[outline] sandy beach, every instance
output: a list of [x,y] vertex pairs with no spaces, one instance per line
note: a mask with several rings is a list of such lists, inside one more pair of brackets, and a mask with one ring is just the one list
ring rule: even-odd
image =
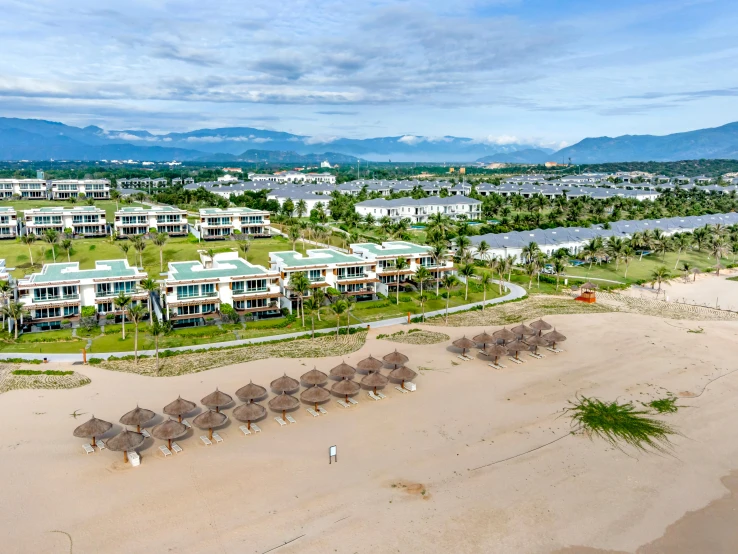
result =
[[[326,416],[311,418],[303,408],[293,413],[298,422],[281,429],[268,413],[259,435],[243,436],[234,420],[219,431],[225,442],[207,448],[191,433],[179,442],[185,452],[165,459],[158,450],[161,441],[149,439],[140,450],[142,466],[124,465],[120,453],[105,451],[86,456],[71,431],[91,415],[113,422],[137,404],[157,411],[179,395],[196,402],[217,387],[231,394],[250,380],[265,386],[284,372],[296,378],[314,366],[326,372],[342,358],[260,360],[177,377],[155,378],[75,366],[93,382],[75,390],[21,390],[0,394],[0,469],[4,477],[0,536],[4,552],[257,552],[523,552],[527,553],[664,552],[734,552],[736,548],[736,501],[738,458],[738,373],[735,366],[736,322],[699,322],[702,333],[690,333],[697,323],[624,313],[549,316],[545,318],[569,338],[562,353],[494,371],[483,357],[462,363],[449,341],[431,345],[398,344],[377,338],[373,329],[364,347],[344,359],[353,364],[371,354],[379,357],[397,348],[409,356],[408,366],[419,372],[416,393],[402,394],[387,386],[387,400],[373,402],[362,391],[358,406],[343,410],[332,399]],[[570,433],[569,419],[561,412],[576,394],[640,402],[664,397],[668,391],[681,397],[679,412],[662,417],[679,430],[672,455],[641,453]],[[454,339],[479,333],[480,327],[433,327]],[[329,464],[328,447],[338,446],[338,463]]]

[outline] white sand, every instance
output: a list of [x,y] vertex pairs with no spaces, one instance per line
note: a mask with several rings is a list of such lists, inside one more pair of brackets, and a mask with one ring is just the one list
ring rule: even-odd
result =
[[[206,448],[194,436],[180,441],[186,452],[164,459],[158,452],[159,441],[147,440],[138,469],[123,465],[120,453],[104,452],[86,456],[71,430],[92,415],[114,422],[137,403],[156,411],[179,395],[197,401],[217,387],[231,393],[251,379],[263,385],[285,372],[296,378],[315,365],[326,372],[341,359],[263,360],[180,377],[156,379],[84,367],[93,384],[80,389],[60,391],[15,391],[0,395],[0,468],[3,476],[0,539],[4,552],[69,552],[68,532],[74,542],[74,552],[193,552],[262,553],[300,537],[274,552],[550,552],[573,545],[631,552],[658,537],[689,510],[699,509],[727,492],[720,479],[738,466],[738,372],[712,383],[701,397],[680,402],[689,408],[667,417],[684,435],[675,439],[675,457],[619,451],[602,442],[571,436],[530,454],[476,471],[469,470],[517,454],[568,433],[570,423],[560,412],[577,393],[611,399],[642,399],[662,397],[665,391],[700,393],[708,380],[735,369],[736,323],[704,322],[702,334],[687,333],[688,323],[622,313],[547,317],[570,339],[562,345],[567,352],[495,371],[481,359],[460,363],[448,345],[400,345],[371,338],[348,362],[385,354],[396,346],[410,357],[409,367],[431,367],[417,378],[418,392],[402,395],[388,386],[388,400],[373,403],[362,393],[359,406],[344,411],[331,400],[328,416],[313,419],[303,410],[293,413],[299,423],[281,429],[269,416],[260,435],[243,437],[236,421],[219,431],[226,442]],[[480,328],[432,329],[457,337],[476,334]],[[328,465],[328,446],[339,445],[339,463]],[[77,420],[69,416],[76,409],[86,414]]]

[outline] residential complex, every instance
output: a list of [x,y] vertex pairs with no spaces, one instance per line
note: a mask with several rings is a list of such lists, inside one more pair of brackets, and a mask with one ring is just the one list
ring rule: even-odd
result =
[[247,174],[250,180],[256,182],[263,182],[276,184],[295,183],[301,183],[336,184],[336,176],[328,173],[304,173],[296,171],[284,171],[273,174],[254,174],[256,173]]
[[416,199],[410,198],[400,198],[391,200],[383,199],[375,199],[357,203],[354,208],[359,215],[364,216],[371,214],[376,220],[386,216],[393,220],[408,219],[413,223],[426,223],[431,215],[440,213],[452,219],[462,219],[475,220],[480,218],[482,201],[464,196],[450,196],[445,198],[439,197],[432,197]]
[[220,310],[221,304],[228,304],[241,314],[249,314],[256,318],[281,315],[279,299],[282,295],[279,283],[279,274],[261,266],[252,264],[238,257],[238,252],[219,253],[211,257],[201,251],[200,261],[172,262],[168,264],[169,270],[165,279],[166,295],[166,302],[171,320],[179,325],[196,325],[204,318]]
[[110,199],[110,181],[106,179],[94,179],[74,180],[71,179],[67,180],[55,180],[51,181],[51,199],[56,200],[65,200],[71,198],[93,198],[99,200]]
[[19,197],[23,199],[47,199],[47,182],[42,179],[0,179],[0,198]]
[[240,234],[258,237],[270,236],[270,213],[266,211],[255,210],[247,208],[230,208],[226,209],[208,208],[199,210],[200,220],[198,227],[203,239],[219,239],[226,238],[234,234]]
[[106,236],[107,230],[105,211],[94,206],[75,206],[63,207],[48,207],[25,210],[24,215],[24,226],[27,232],[38,236],[50,229],[60,233],[71,228],[74,235],[87,236]]
[[146,302],[148,293],[140,291],[139,287],[141,280],[146,278],[146,274],[130,266],[127,260],[96,261],[94,269],[80,271],[79,262],[45,264],[40,273],[36,273],[17,281],[18,300],[29,312],[31,325],[43,329],[58,328],[63,320],[73,320],[79,318],[82,307],[93,306],[98,314],[118,313],[113,300],[122,292],[131,297],[131,303]]
[[0,239],[13,238],[17,237],[17,227],[18,229],[17,215],[15,209],[11,207],[4,207],[0,206]]
[[152,208],[134,207],[125,207],[115,212],[114,229],[118,237],[122,238],[130,236],[141,235],[149,232],[153,229],[160,233],[166,233],[171,236],[188,235],[187,211],[169,206],[157,206]]

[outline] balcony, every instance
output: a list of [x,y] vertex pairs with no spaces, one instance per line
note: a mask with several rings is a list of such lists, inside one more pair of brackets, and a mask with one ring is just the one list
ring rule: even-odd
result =
[[42,303],[60,301],[79,301],[79,294],[71,294],[67,295],[48,295],[42,298],[33,296],[32,301],[34,303]]
[[251,289],[240,289],[234,288],[232,292],[233,295],[254,294],[261,293],[265,293],[269,292],[269,287],[263,287],[265,288]]
[[96,290],[96,298],[114,298],[118,296],[122,293],[128,296],[138,294],[144,294],[146,291],[130,290],[119,290],[115,291],[111,290]]
[[369,275],[365,273],[359,273],[361,274],[347,275],[338,275],[337,278],[338,281],[347,280],[358,280],[365,279],[369,278]]
[[200,299],[215,298],[219,296],[217,291],[212,292],[202,292],[197,294],[189,295],[177,295],[175,302],[176,301],[187,300]]

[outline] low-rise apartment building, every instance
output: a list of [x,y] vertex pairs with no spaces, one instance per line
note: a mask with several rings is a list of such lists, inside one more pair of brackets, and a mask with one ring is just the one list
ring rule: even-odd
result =
[[0,207],[0,239],[9,238],[15,238],[17,235],[18,222],[17,221],[17,215],[15,209],[11,207]]
[[74,235],[83,236],[103,236],[107,235],[106,215],[105,211],[94,206],[80,206],[68,207],[48,207],[25,210],[24,215],[24,225],[26,232],[39,236],[43,234],[50,229],[62,234],[67,229],[71,229]]
[[385,199],[376,199],[368,200],[355,204],[355,210],[359,215],[364,216],[370,214],[377,220],[385,216],[394,221],[407,218],[413,223],[426,223],[432,214],[439,213],[456,220],[461,219],[476,220],[481,217],[482,201],[460,195],[446,197],[430,197],[418,199],[408,198],[401,198],[389,200]]
[[258,237],[265,237],[270,236],[270,213],[266,211],[255,210],[248,208],[231,208],[225,209],[213,208],[199,209],[200,219],[198,226],[202,239],[223,239],[235,234],[240,234]]
[[149,232],[153,229],[160,233],[166,233],[171,236],[188,235],[187,211],[170,206],[157,206],[152,208],[136,207],[125,207],[115,212],[114,229],[118,237],[122,238],[130,236],[141,235]]
[[297,171],[284,171],[273,174],[258,174],[252,173],[247,175],[251,181],[258,182],[264,182],[277,184],[296,183],[304,183],[331,184],[335,185],[336,181],[336,176],[328,173],[304,173]]
[[230,304],[239,314],[251,315],[255,318],[279,316],[281,312],[279,299],[282,295],[279,283],[279,274],[261,266],[252,264],[238,257],[238,253],[232,252],[215,254],[212,259],[202,251],[200,261],[172,262],[168,264],[169,270],[165,280],[166,292],[166,302],[171,320],[177,325],[198,325],[206,318],[219,312],[222,304]]
[[[415,273],[419,267],[424,267],[431,273],[433,282],[442,278],[445,274],[454,272],[453,261],[448,257],[437,261],[433,256],[431,247],[403,241],[389,241],[381,244],[367,243],[352,244],[351,249],[356,255],[376,265],[376,275],[378,279],[377,291],[386,295],[398,285],[414,279]],[[405,269],[397,270],[397,259],[403,259],[406,265]]]
[[8,178],[6,179],[0,179],[0,198],[9,198],[13,196],[25,199],[47,199],[47,182],[43,179],[20,179]]
[[354,296],[359,300],[375,299],[375,285],[378,281],[376,274],[376,263],[366,260],[354,254],[346,254],[333,249],[312,249],[303,254],[295,251],[270,252],[270,266],[272,270],[278,272],[281,291],[283,295],[282,305],[291,311],[297,308],[298,296],[291,284],[291,279],[294,274],[300,272],[305,274],[310,282],[310,288],[303,296],[310,297],[310,290],[317,288],[332,288],[343,294]]
[[122,292],[131,298],[131,304],[147,301],[147,293],[139,288],[140,282],[148,276],[134,267],[130,267],[127,260],[96,261],[94,269],[81,270],[78,262],[45,264],[41,272],[32,274],[18,281],[18,300],[25,308],[29,315],[24,317],[25,322],[42,329],[59,328],[63,320],[78,321],[82,307],[93,306],[98,314],[102,315],[119,313],[113,300]]
[[69,179],[65,180],[51,180],[51,198],[54,200],[63,200],[71,198],[92,198],[100,200],[106,199],[110,199],[110,181],[107,179],[86,179],[80,180]]

